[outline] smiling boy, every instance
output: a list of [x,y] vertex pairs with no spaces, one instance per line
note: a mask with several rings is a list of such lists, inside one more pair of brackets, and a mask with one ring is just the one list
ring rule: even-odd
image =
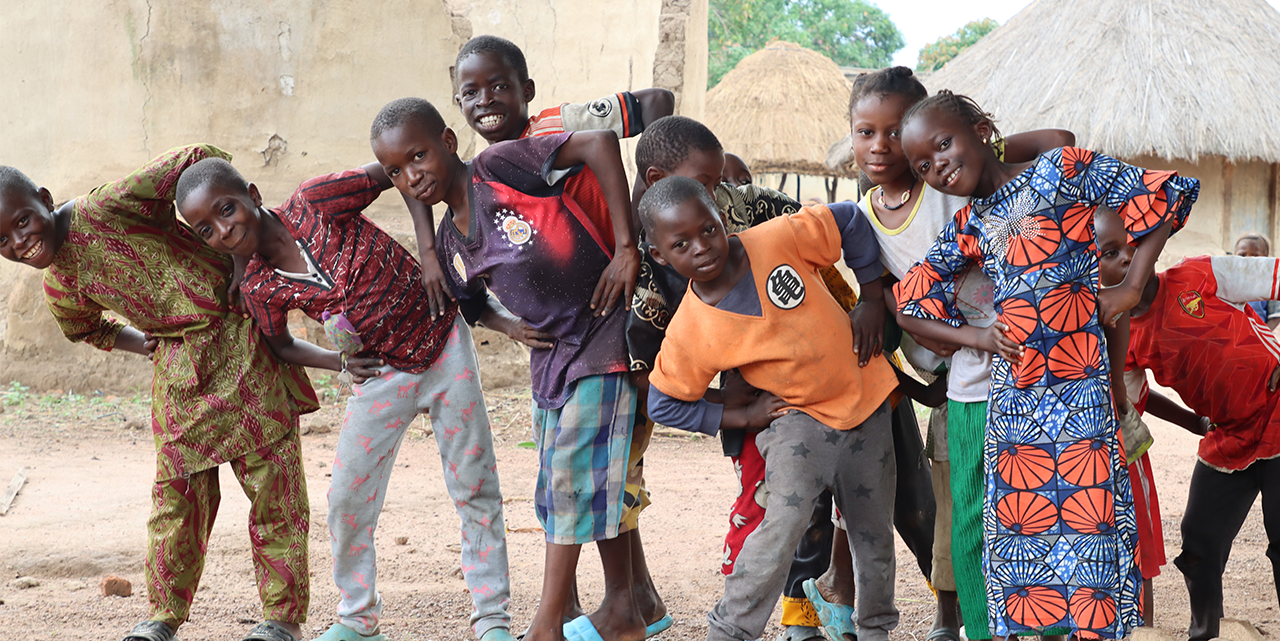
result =
[[[383,602],[377,588],[375,533],[397,454],[415,416],[429,413],[441,458],[444,482],[461,521],[461,561],[474,609],[471,619],[473,630],[483,641],[511,641],[507,608],[510,597],[505,528],[493,443],[478,376],[479,367],[470,332],[452,303],[434,314],[419,281],[419,266],[410,253],[363,215],[362,210],[393,185],[378,164],[307,180],[280,208],[267,210],[257,189],[223,159],[208,159],[195,164],[177,183],[177,203],[184,218],[211,248],[247,261],[241,290],[244,302],[276,354],[287,363],[350,372],[357,383],[348,402],[331,475],[328,520],[334,564],[333,575],[342,597],[337,612],[340,620],[316,641],[386,641],[379,628]],[[298,308],[317,321],[340,316],[352,326],[362,346],[340,353],[294,338],[288,329],[287,312]]]
[[[52,194],[12,167],[0,167],[0,256],[45,271],[45,301],[66,338],[107,351],[118,349],[148,356],[153,362],[152,425],[157,456],[145,569],[150,615],[125,636],[124,641],[170,641],[188,617],[206,560],[209,538],[220,499],[218,466],[229,462],[250,501],[249,528],[263,620],[245,640],[292,641],[301,637],[309,603],[308,537],[309,507],[297,428],[299,415],[319,408],[305,372],[275,360],[256,327],[230,308],[227,293],[232,261],[205,247],[176,217],[173,205],[174,187],[181,172],[204,158],[230,156],[211,145],[193,145],[169,150],[129,176],[102,186],[55,209]],[[129,321],[126,326],[103,315],[108,310]]]
[[[619,536],[624,505],[623,489],[635,409],[635,390],[627,380],[624,323],[639,264],[625,179],[616,136],[611,130],[553,135],[497,144],[483,151],[468,165],[457,157],[457,139],[428,101],[409,97],[387,104],[375,119],[371,132],[373,151],[397,189],[429,206],[444,201],[449,208],[436,235],[436,252],[465,317],[530,343],[534,433],[540,464],[534,505],[548,540],[543,589],[536,616],[525,638],[529,641],[559,640],[591,627],[607,641],[629,641],[646,637],[646,622],[636,604],[629,536]],[[596,542],[605,574],[606,594],[597,612],[563,623],[582,543]],[[593,221],[564,191],[565,178],[586,165],[598,176],[607,204],[611,230]],[[510,312],[493,305],[487,287]],[[609,251],[605,238],[611,237],[616,251]]]

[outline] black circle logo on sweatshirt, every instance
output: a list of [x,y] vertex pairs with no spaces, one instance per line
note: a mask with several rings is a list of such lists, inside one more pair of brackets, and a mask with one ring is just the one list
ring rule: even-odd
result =
[[805,298],[805,286],[803,280],[795,269],[789,265],[784,264],[775,268],[768,277],[766,284],[767,293],[771,302],[780,309],[789,310],[799,306]]

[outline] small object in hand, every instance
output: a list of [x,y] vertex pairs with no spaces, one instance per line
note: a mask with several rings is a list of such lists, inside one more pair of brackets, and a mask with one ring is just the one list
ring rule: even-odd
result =
[[338,374],[337,379],[339,383],[343,388],[350,389],[353,387],[354,382],[353,375],[345,368]]
[[351,323],[342,312],[332,313],[325,311],[322,315],[323,325],[327,339],[333,344],[338,351],[348,355],[356,354],[363,349],[363,342]]

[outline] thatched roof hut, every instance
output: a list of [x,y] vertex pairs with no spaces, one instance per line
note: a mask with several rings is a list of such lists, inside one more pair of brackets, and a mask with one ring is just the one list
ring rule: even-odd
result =
[[726,150],[737,154],[747,162],[753,173],[774,173],[853,177],[857,172],[831,170],[825,163],[829,143],[848,131],[847,103],[850,87],[839,67],[829,58],[790,42],[774,41],[761,50],[746,57],[706,94],[706,124],[717,136]]
[[1280,14],[1263,0],[1147,0],[1143,2],[1116,2],[1112,0],[1037,0],[928,78],[931,91],[945,88],[971,96],[997,117],[997,123],[1006,133],[1054,126],[1069,129],[1077,134],[1077,144],[1148,166],[1165,166],[1202,179],[1202,194],[1188,230],[1201,237],[1199,250],[1226,248],[1243,231],[1257,231],[1274,236],[1277,231],[1277,186],[1280,169]]

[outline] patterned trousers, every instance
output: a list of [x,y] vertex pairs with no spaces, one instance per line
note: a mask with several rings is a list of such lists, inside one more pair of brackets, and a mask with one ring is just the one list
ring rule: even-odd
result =
[[[249,531],[255,575],[263,608],[263,619],[304,624],[309,606],[309,574],[308,553],[309,507],[297,426],[288,435],[274,443],[230,461],[230,465],[250,501]],[[219,470],[215,467],[174,479],[155,483],[152,492],[153,509],[148,524],[149,539],[146,568],[147,592],[151,607],[150,619],[163,622],[176,629],[187,620],[205,563],[209,538],[220,501]]]
[[475,608],[470,620],[477,637],[496,627],[510,628],[510,618],[506,610],[510,597],[505,526],[491,431],[483,398],[473,340],[465,322],[458,317],[443,352],[428,370],[417,375],[385,367],[383,375],[356,386],[348,405],[337,448],[328,497],[329,507],[328,523],[334,560],[334,579],[342,597],[337,611],[342,623],[365,637],[376,633],[383,604],[376,587],[377,564],[374,537],[394,462],[411,422],[419,412],[430,415],[441,458],[445,483],[461,522],[461,565]]

